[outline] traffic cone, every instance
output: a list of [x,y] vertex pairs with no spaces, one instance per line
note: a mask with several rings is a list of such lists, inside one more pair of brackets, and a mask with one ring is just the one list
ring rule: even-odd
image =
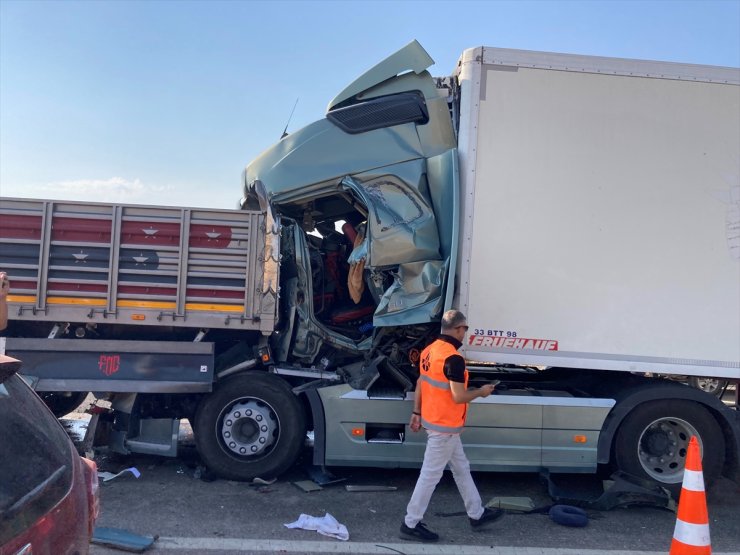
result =
[[680,498],[678,508],[677,519],[669,555],[711,555],[711,548],[708,515],[701,461],[700,449],[696,437],[692,436],[689,443]]

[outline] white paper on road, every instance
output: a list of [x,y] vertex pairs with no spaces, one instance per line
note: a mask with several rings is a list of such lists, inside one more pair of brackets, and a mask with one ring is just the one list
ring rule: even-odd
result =
[[132,473],[137,479],[141,475],[137,468],[131,467],[118,472],[120,473],[115,474],[108,472],[98,472],[98,477],[105,482],[109,481],[118,477],[127,472]]
[[297,521],[283,525],[288,528],[298,528],[308,530],[314,530],[323,535],[336,538],[345,541],[349,539],[349,534],[346,526],[340,523],[330,514],[326,513],[324,517],[316,517],[304,514],[300,515]]

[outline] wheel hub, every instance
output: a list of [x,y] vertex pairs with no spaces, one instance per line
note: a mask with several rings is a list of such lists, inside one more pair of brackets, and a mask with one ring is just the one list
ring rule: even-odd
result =
[[698,378],[696,381],[698,388],[708,393],[713,394],[719,394],[721,389],[724,387],[724,383],[720,380],[715,378]]
[[662,418],[655,421],[645,428],[640,439],[638,455],[640,463],[647,474],[658,481],[669,483],[677,483],[682,480],[686,454],[689,440],[692,435],[700,436],[694,427],[686,421],[675,418]]
[[645,452],[651,456],[660,456],[669,453],[669,447],[673,444],[675,444],[675,439],[671,437],[673,435],[671,431],[663,432],[664,431],[656,432],[651,430],[645,435],[644,444]]
[[261,454],[273,444],[277,429],[277,421],[270,407],[253,399],[241,401],[231,406],[229,410],[223,417],[221,429],[221,435],[225,446],[236,455],[243,456],[253,456]]

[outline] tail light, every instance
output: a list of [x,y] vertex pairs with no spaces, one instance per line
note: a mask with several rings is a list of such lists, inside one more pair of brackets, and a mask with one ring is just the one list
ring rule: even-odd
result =
[[87,487],[88,506],[89,510],[88,514],[89,536],[92,537],[96,521],[100,513],[100,503],[99,480],[97,466],[95,462],[82,456],[81,458],[85,466],[85,476]]

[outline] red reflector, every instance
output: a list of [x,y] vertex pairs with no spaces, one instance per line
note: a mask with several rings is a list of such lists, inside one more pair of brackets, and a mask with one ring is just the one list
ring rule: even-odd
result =
[[351,432],[353,436],[363,436],[364,434],[364,429],[360,428],[353,428]]
[[93,461],[84,457],[81,459],[85,468],[85,479],[87,484],[88,518],[88,533],[91,538],[94,531],[96,521],[99,517],[100,513],[100,492],[97,464]]

